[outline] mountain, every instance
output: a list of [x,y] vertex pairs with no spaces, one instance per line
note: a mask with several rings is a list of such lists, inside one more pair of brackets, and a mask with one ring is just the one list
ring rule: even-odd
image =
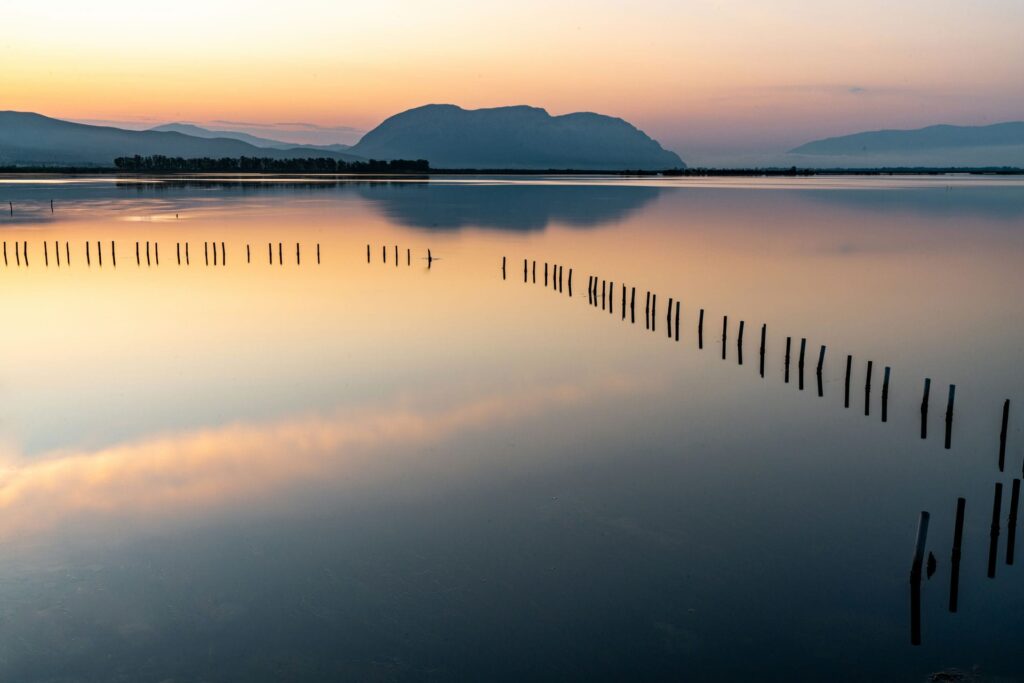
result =
[[283,149],[260,148],[240,140],[220,138],[202,138],[171,131],[132,131],[109,127],[73,123],[33,113],[0,111],[0,165],[77,165],[112,166],[116,157],[138,155],[162,155],[178,157],[268,157],[275,158],[328,157],[347,160],[360,160],[356,155],[307,147]]
[[389,159],[395,158],[428,159],[433,168],[625,170],[658,170],[686,167],[678,155],[662,148],[660,144],[624,120],[593,113],[575,113],[553,117],[543,109],[526,106],[512,106],[486,109],[466,110],[454,105],[435,105],[411,109],[391,117],[369,132],[350,151],[366,158]]
[[790,150],[789,154],[820,158],[827,157],[833,165],[865,165],[996,166],[1007,165],[1024,166],[1024,122],[1007,122],[983,126],[936,125],[912,130],[879,130],[812,141]]
[[[154,127],[148,130],[163,132],[176,132],[200,138],[226,138],[240,140],[256,147],[278,149],[291,149],[299,146],[294,143],[265,138],[238,131],[220,130],[212,130],[191,124],[174,122]],[[340,152],[348,150],[351,146],[342,144],[332,144],[330,145],[300,145],[304,148]]]

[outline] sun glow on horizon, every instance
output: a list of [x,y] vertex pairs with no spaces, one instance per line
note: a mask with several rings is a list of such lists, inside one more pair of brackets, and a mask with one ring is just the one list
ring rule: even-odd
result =
[[369,130],[394,112],[429,103],[448,102],[471,108],[519,104],[542,106],[554,114],[588,110],[622,116],[674,148],[697,144],[748,147],[758,141],[784,146],[810,136],[881,127],[909,127],[939,122],[979,124],[1024,117],[1024,94],[1019,87],[1024,50],[1016,30],[1024,21],[1024,6],[1003,0],[972,4],[913,1],[894,6],[878,0],[811,5],[791,0],[770,5],[734,1],[652,2],[641,10],[610,2],[479,4],[402,2],[329,3],[306,0],[245,6],[220,0],[175,3],[173,9],[120,1],[83,4],[62,0],[42,5],[19,3],[4,14],[8,37],[0,47],[0,83],[5,109],[34,111],[61,118],[157,124],[172,121],[243,121],[271,127],[286,121]]

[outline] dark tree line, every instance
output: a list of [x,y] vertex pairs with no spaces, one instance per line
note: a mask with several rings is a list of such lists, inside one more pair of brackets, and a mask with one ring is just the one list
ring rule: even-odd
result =
[[154,173],[257,172],[276,173],[423,173],[431,171],[427,160],[392,160],[344,161],[326,157],[277,159],[263,157],[215,158],[193,158],[169,157],[161,155],[145,156],[136,155],[131,157],[118,157],[113,162],[118,170],[129,172]]

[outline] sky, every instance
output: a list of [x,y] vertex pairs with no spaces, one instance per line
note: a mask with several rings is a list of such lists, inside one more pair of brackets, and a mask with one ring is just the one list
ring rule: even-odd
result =
[[553,114],[591,110],[627,119],[690,161],[778,152],[819,137],[882,128],[910,128],[938,123],[977,124],[1024,119],[1024,3],[1019,0],[843,0],[833,1],[648,0],[642,3],[593,0],[474,2],[405,0],[249,2],[213,0],[168,2],[50,0],[6,3],[0,40],[0,109],[34,111],[59,118],[140,127],[175,121],[249,131],[297,142],[351,142],[395,112],[429,103],[451,103],[470,108],[525,104],[543,107]]

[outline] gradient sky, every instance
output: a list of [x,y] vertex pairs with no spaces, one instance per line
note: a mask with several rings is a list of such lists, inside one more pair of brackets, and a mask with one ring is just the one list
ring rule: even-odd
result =
[[798,1],[662,0],[634,3],[593,0],[494,2],[391,0],[333,2],[309,0],[244,4],[217,0],[159,3],[53,0],[43,3],[16,2],[5,7],[0,45],[0,109],[29,110],[67,119],[155,124],[173,120],[246,122],[274,130],[278,124],[311,124],[328,128],[328,140],[352,141],[348,127],[365,131],[397,111],[431,102],[449,102],[471,108],[523,103],[544,107],[554,114],[588,110],[625,117],[685,157],[777,151],[816,137],[884,127],[913,127],[941,122],[971,124],[1024,119],[1024,3],[1019,0]]

